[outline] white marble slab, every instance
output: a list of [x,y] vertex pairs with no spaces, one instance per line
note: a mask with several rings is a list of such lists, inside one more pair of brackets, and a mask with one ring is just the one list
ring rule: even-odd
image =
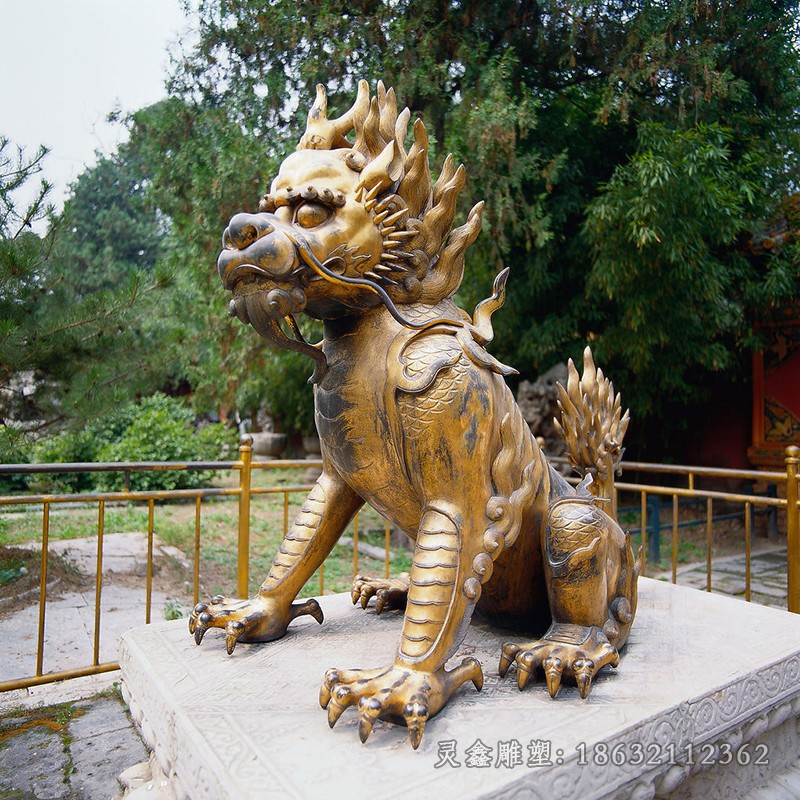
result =
[[[428,722],[420,749],[412,751],[405,729],[379,721],[365,746],[358,741],[356,711],[350,708],[331,731],[318,704],[318,690],[327,668],[375,667],[391,662],[399,639],[401,618],[392,612],[379,616],[352,606],[346,594],[321,598],[326,620],[321,627],[309,617],[298,619],[281,641],[263,645],[238,645],[233,657],[226,656],[222,633],[209,630],[201,647],[196,647],[183,620],[135,628],[123,637],[120,654],[125,691],[133,713],[179,799],[416,797],[457,798],[634,798],[669,797],[739,798],[797,762],[800,707],[800,616],[642,578],[637,618],[618,671],[607,668],[597,679],[588,700],[582,702],[575,687],[566,685],[553,701],[540,681],[518,691],[513,671],[502,681],[497,672],[500,645],[513,637],[474,623],[455,659],[474,654],[484,665],[485,685],[481,694],[466,684],[443,712]],[[454,747],[457,766],[438,766],[447,747]],[[491,766],[479,767],[479,751],[486,753]]]

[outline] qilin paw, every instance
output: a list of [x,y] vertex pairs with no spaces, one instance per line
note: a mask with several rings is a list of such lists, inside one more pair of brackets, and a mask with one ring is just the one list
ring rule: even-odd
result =
[[311,599],[301,603],[289,604],[283,603],[271,596],[259,595],[247,600],[217,596],[213,597],[210,604],[202,603],[197,604],[189,618],[189,632],[194,635],[195,642],[198,646],[209,628],[220,628],[225,630],[226,638],[226,648],[229,655],[233,653],[236,643],[268,642],[281,637],[285,632],[290,622],[299,616],[311,615],[321,624],[324,618],[322,610],[316,600]]
[[608,640],[604,632],[596,627],[554,623],[541,640],[523,644],[509,643],[503,645],[499,668],[500,677],[504,677],[512,663],[516,664],[518,686],[520,690],[524,689],[534,671],[541,670],[544,674],[550,696],[555,698],[559,691],[564,677],[574,678],[581,696],[584,700],[589,694],[594,677],[605,665],[618,666],[620,658],[618,651]]
[[421,671],[398,665],[369,670],[329,670],[320,691],[320,704],[328,713],[328,721],[331,729],[349,706],[357,706],[359,718],[359,736],[362,742],[366,742],[377,719],[383,718],[408,727],[409,739],[413,748],[418,748],[428,719],[434,716],[448,701],[452,695],[464,682],[471,680],[479,692],[483,685],[483,676],[480,664],[475,658],[465,658],[459,666],[448,672],[441,668],[433,672]]
[[411,576],[407,573],[401,573],[396,578],[383,579],[362,575],[358,575],[354,578],[351,596],[354,605],[360,601],[362,609],[366,609],[370,599],[374,596],[376,600],[375,609],[377,614],[381,614],[383,610],[405,609]]

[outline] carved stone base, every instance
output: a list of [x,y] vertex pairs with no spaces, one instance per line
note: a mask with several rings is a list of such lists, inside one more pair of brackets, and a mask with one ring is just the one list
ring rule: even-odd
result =
[[473,654],[483,663],[486,681],[481,693],[466,685],[439,716],[428,722],[419,751],[410,749],[405,729],[378,721],[366,746],[358,741],[356,713],[349,709],[331,732],[316,699],[326,668],[373,667],[391,662],[399,639],[401,617],[353,608],[346,594],[323,598],[324,626],[307,617],[295,621],[284,639],[267,645],[238,645],[233,657],[225,655],[223,634],[210,630],[202,647],[195,647],[182,620],[132,629],[122,640],[120,658],[126,699],[177,798],[328,798],[436,796],[438,800],[478,798],[710,798],[781,797],[798,780],[800,696],[800,616],[642,578],[638,615],[618,672],[608,669],[597,678],[587,701],[580,700],[576,686],[564,686],[556,700],[551,700],[542,681],[519,693],[513,673],[501,681],[496,673],[501,644],[514,638],[474,623],[454,660]]

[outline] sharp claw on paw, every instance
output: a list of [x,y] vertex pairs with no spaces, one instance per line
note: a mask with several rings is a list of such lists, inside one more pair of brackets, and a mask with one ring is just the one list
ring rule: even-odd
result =
[[429,714],[428,706],[418,700],[406,705],[403,711],[403,716],[405,720],[408,731],[409,739],[414,750],[418,749]]
[[354,579],[351,598],[354,605],[360,602],[362,609],[366,609],[373,596],[376,600],[375,609],[378,615],[385,609],[396,608],[401,608],[405,607],[408,588],[407,574],[403,573],[396,578],[386,579],[361,575],[357,575]]
[[510,666],[514,661],[515,657],[520,650],[519,646],[512,644],[505,644],[502,648],[502,652],[498,669],[500,677],[503,678],[507,673]]
[[291,609],[292,620],[303,615],[310,615],[321,625],[324,620],[324,614],[318,602],[313,598],[300,604],[292,604]]
[[590,659],[577,659],[572,666],[574,676],[582,699],[586,699],[589,693],[591,687],[591,683],[595,670],[594,662]]
[[196,629],[198,617],[208,609],[208,605],[204,603],[198,603],[194,608],[192,613],[189,618],[188,625],[190,634],[194,634]]
[[[619,654],[615,647],[609,643],[599,628],[585,628],[579,641],[565,641],[564,626],[554,625],[545,637],[535,642],[521,645],[510,643],[503,645],[499,668],[501,677],[505,676],[511,664],[515,662],[517,670],[517,682],[520,689],[524,689],[533,673],[538,667],[543,670],[550,696],[554,699],[559,693],[564,677],[574,678],[581,698],[586,699],[590,693],[593,679],[602,668],[609,664],[616,667],[619,662]],[[575,635],[575,626],[571,626],[570,634]]]
[[360,700],[358,707],[359,713],[359,722],[358,731],[361,742],[365,743],[371,734],[374,724],[383,710],[383,706],[379,699],[375,697],[365,697]]
[[353,704],[353,698],[351,690],[346,686],[338,686],[333,692],[329,703],[327,707],[328,715],[328,723],[330,728],[333,728],[338,720],[347,708]]
[[563,667],[563,662],[557,657],[551,655],[544,659],[543,664],[548,690],[551,698],[555,698],[560,690]]
[[517,685],[521,691],[526,687],[533,671],[533,656],[529,653],[523,653],[517,662]]
[[234,651],[235,646],[238,639],[244,631],[245,627],[241,621],[233,620],[227,623],[225,628],[226,634],[226,648],[228,655],[232,655]]
[[484,678],[482,668],[480,662],[474,658],[465,658],[462,662],[461,667],[469,670],[469,677],[477,691],[482,691],[484,683]]
[[211,614],[205,611],[200,613],[194,631],[194,638],[197,645],[200,645],[205,634],[208,629],[213,618]]
[[331,693],[329,688],[323,683],[320,689],[319,696],[319,702],[322,709],[326,709],[330,701],[331,697]]
[[218,595],[212,598],[211,604],[199,603],[193,609],[189,622],[189,633],[194,635],[195,642],[199,645],[210,628],[220,629],[225,635],[225,643],[228,654],[232,654],[238,642],[266,642],[279,638],[284,634],[289,623],[301,614],[311,614],[321,623],[323,619],[322,611],[316,600],[310,600],[294,605],[290,605],[276,597],[259,593],[255,597],[248,599],[231,598]]
[[438,712],[458,688],[467,681],[471,681],[479,691],[483,684],[483,675],[480,663],[474,658],[464,658],[461,664],[448,672],[441,668],[431,672],[413,669],[404,665],[395,665],[385,668],[366,670],[328,670],[320,691],[320,705],[327,710],[329,724],[332,728],[348,707],[357,705],[359,738],[365,743],[370,736],[376,720],[382,718],[397,722],[400,717],[405,722],[412,747],[417,750],[421,741],[427,720]]

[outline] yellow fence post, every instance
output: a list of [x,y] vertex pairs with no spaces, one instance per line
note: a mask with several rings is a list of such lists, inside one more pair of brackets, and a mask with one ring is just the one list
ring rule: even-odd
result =
[[797,479],[800,460],[800,447],[790,445],[786,450],[786,466],[787,482],[786,489],[787,511],[787,557],[788,587],[788,611],[795,613],[800,613],[800,510],[798,510],[798,486]]
[[241,439],[239,451],[241,465],[239,476],[239,512],[238,535],[237,570],[237,590],[239,596],[245,598],[249,596],[249,560],[250,538],[250,507],[251,485],[252,437],[246,436]]

